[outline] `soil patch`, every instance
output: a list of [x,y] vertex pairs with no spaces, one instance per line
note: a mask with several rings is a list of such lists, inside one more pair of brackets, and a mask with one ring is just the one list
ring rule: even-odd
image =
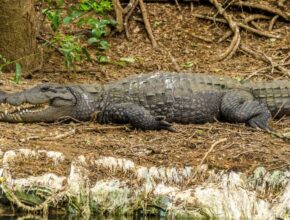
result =
[[66,159],[62,162],[58,162],[56,165],[55,162],[52,158],[48,158],[45,154],[40,153],[37,157],[33,157],[25,158],[20,156],[16,156],[13,160],[14,161],[9,162],[9,169],[13,178],[25,178],[31,176],[39,176],[43,175],[47,173],[53,173],[59,176],[68,176],[68,175],[70,171],[70,160]]

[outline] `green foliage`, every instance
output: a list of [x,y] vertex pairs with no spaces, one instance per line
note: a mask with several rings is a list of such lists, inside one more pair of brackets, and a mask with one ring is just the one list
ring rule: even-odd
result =
[[47,9],[43,10],[42,13],[44,13],[47,17],[50,22],[51,22],[51,26],[54,32],[55,31],[56,31],[60,25],[61,23],[60,10],[52,10],[54,11]]
[[17,84],[21,83],[20,82],[21,77],[22,73],[22,68],[20,64],[18,63],[22,58],[12,61],[11,61],[6,58],[1,54],[0,55],[0,73],[2,73],[2,70],[5,66],[15,63],[15,73],[12,79],[12,81],[16,83]]
[[2,71],[3,67],[4,67],[10,64],[12,62],[10,61],[1,54],[0,55],[0,64],[1,62],[0,67],[0,73],[2,73]]
[[21,77],[22,69],[20,64],[18,63],[16,63],[15,73],[13,79],[11,80],[17,84],[19,84]]
[[84,49],[87,57],[87,55],[89,55],[87,51],[81,46],[80,41],[77,37],[69,35],[68,35],[59,34],[54,37],[54,42],[52,42],[60,46],[59,50],[63,53],[63,54],[65,58],[65,66],[68,68],[70,68],[74,66],[74,63],[81,60],[82,56],[81,54],[84,53]]
[[102,55],[98,57],[98,62],[101,63],[109,63],[110,61],[109,57]]
[[[55,47],[59,48],[59,50],[64,56],[66,68],[70,68],[73,67],[75,62],[80,61],[83,56],[89,61],[93,61],[91,56],[85,47],[89,46],[93,46],[99,51],[103,51],[109,49],[109,43],[104,38],[107,32],[109,26],[113,26],[117,23],[113,20],[108,18],[106,13],[113,9],[111,1],[107,0],[82,0],[73,4],[63,0],[46,0],[46,1],[50,7],[45,9],[42,11],[50,22],[52,28],[55,32],[55,35],[52,40]],[[80,42],[80,38],[70,35],[63,34],[60,30],[68,24],[70,28],[74,26],[77,28],[90,28],[91,33],[90,36],[86,42]]]
[[112,10],[112,4],[110,1],[106,0],[97,1],[93,0],[82,0],[78,5],[74,5],[69,8],[69,12],[67,16],[65,17],[63,21],[65,24],[69,24],[70,23],[76,19],[92,11],[98,14],[104,15],[104,13],[109,11]]

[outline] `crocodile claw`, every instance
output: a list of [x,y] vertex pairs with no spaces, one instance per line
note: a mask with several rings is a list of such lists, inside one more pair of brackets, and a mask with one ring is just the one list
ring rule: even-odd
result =
[[156,122],[157,120],[159,124],[158,124],[160,129],[165,130],[167,130],[173,132],[177,132],[177,130],[171,126],[173,125],[165,120],[167,118],[164,116],[156,116],[155,118]]
[[248,125],[249,125],[254,128],[259,128],[263,130],[269,131],[273,131],[273,129],[268,126],[267,121],[263,120],[259,120],[256,118],[254,118],[248,121]]

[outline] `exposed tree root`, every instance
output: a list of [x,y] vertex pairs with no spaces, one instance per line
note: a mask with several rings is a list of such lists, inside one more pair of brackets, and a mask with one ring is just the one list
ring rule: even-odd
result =
[[121,5],[119,0],[112,0],[113,6],[115,11],[117,24],[117,31],[122,32],[124,27],[123,22],[123,9]]
[[227,49],[218,59],[218,60],[222,60],[230,58],[234,55],[238,48],[241,40],[239,28],[237,24],[233,21],[231,16],[227,14],[225,10],[222,7],[217,1],[218,0],[210,0],[210,1],[217,9],[219,13],[220,14],[224,17],[231,29],[231,30],[234,34],[234,36],[229,47]]
[[[238,22],[235,23],[240,27],[257,35],[258,35],[271,38],[281,38],[280,36],[274,35],[270,33],[265,31],[261,31],[251,27],[245,24]],[[224,19],[216,18],[204,15],[197,14],[193,14],[193,16],[199,18],[209,20],[216,22],[225,23],[223,24],[228,24],[226,20]]]
[[250,23],[250,24],[258,30],[263,31],[263,29],[257,24],[255,20],[259,20],[264,19],[269,20],[270,18],[270,17],[263,15],[257,14],[253,14],[255,15],[251,15],[247,17],[243,16],[245,17],[244,22],[246,24]]
[[264,54],[265,53],[255,51],[249,48],[244,45],[241,45],[240,48],[242,51],[253,56],[253,57],[263,61],[264,62],[270,66],[264,67],[256,71],[247,77],[248,80],[259,72],[266,70],[271,69],[271,72],[273,72],[275,68],[276,69],[286,75],[290,76],[290,71],[283,66],[289,66],[289,63],[285,63],[285,59],[278,63],[274,63],[271,59]]
[[229,37],[232,35],[232,31],[228,30],[230,31],[225,32],[225,33],[218,41],[218,43],[220,43],[224,41]]
[[271,6],[263,4],[259,4],[253,3],[242,1],[237,1],[239,2],[234,2],[230,5],[242,7],[246,7],[250,8],[257,9],[270,13],[281,16],[281,17],[287,21],[290,21],[290,19],[289,15],[285,13],[279,9],[278,8],[274,8]]
[[181,7],[180,6],[178,0],[175,0],[175,3],[179,11],[181,11]]
[[145,27],[147,31],[149,37],[151,41],[153,48],[156,48],[157,47],[157,43],[153,35],[150,23],[149,22],[147,11],[145,6],[143,0],[139,0],[139,4],[142,14]]
[[137,6],[139,5],[142,15],[144,24],[150,40],[154,49],[157,47],[157,43],[154,37],[149,20],[147,12],[147,10],[143,1],[144,0],[130,0],[126,7],[122,9],[122,7],[119,0],[112,0],[116,16],[117,26],[117,32],[122,32],[125,28],[126,37],[129,38],[128,21]]
[[[230,27],[230,31],[227,31],[218,41],[219,43],[224,41],[228,38],[233,35],[231,42],[229,46],[224,53],[219,56],[218,60],[230,59],[236,52],[240,47],[241,39],[240,30],[242,29],[257,35],[269,38],[281,38],[281,36],[274,34],[270,32],[273,28],[277,20],[281,18],[286,21],[290,21],[290,14],[278,8],[268,5],[237,0],[238,1],[232,1],[224,5],[223,5],[216,0],[208,0],[216,8],[218,12],[223,18],[209,17],[211,16],[196,14],[191,14],[195,17],[209,20],[226,24]],[[125,30],[126,38],[130,37],[128,25],[129,20],[138,5],[139,5],[142,14],[143,22],[149,38],[152,44],[153,48],[157,48],[157,43],[154,37],[148,16],[147,10],[143,0],[130,0],[126,7],[122,8],[120,0],[113,0],[114,9],[116,14],[117,26],[117,31],[121,32]],[[241,9],[245,8],[254,9],[272,14],[275,16],[270,16],[259,14],[255,14],[248,16],[243,16],[244,21],[236,20],[234,15],[229,15],[227,11],[231,7],[236,7]],[[269,20],[268,30],[264,29],[256,22],[260,20]],[[279,0],[277,3],[278,7],[284,8],[285,0]],[[174,0],[178,10],[181,10],[178,0]],[[282,72],[286,73],[285,69],[279,67]],[[174,64],[176,68],[179,65]],[[202,1],[198,2],[202,4]],[[190,1],[192,7],[192,2]]]
[[125,15],[124,22],[124,24],[126,36],[128,39],[130,36],[128,28],[128,23],[129,19],[133,13],[135,9],[138,5],[139,4],[139,0],[134,0],[132,7],[131,7]]
[[268,16],[257,14],[253,14],[255,15],[251,15],[245,18],[244,21],[246,23],[247,23],[257,20],[264,19],[268,20],[271,18]]
[[272,30],[275,23],[279,17],[279,15],[276,15],[271,19],[268,30],[271,31]]

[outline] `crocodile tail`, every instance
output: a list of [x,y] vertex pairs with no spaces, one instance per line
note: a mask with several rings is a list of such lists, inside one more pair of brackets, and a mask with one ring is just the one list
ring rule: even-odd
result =
[[285,115],[290,115],[290,82],[285,80],[275,80],[277,81],[261,82],[248,82],[243,84],[244,87],[250,90],[255,98],[266,104],[271,112],[271,113],[274,118],[279,117],[281,117]]

